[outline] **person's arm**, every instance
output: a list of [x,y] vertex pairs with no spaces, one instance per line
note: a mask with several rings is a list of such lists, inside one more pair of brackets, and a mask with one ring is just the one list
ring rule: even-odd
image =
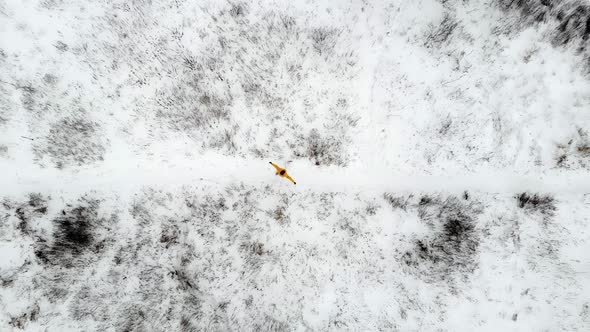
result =
[[291,181],[292,182],[294,183],[292,184],[296,184],[296,183],[293,178],[291,178],[287,173],[285,177]]
[[281,171],[282,169],[282,168],[275,164],[271,162],[268,162],[276,169],[277,173]]

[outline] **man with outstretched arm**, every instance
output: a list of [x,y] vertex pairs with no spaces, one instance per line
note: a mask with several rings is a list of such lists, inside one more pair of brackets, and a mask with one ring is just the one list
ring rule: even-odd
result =
[[290,177],[287,172],[285,168],[282,168],[275,164],[271,162],[268,162],[277,170],[276,175],[280,175],[282,177],[286,178],[292,182],[293,184],[297,184],[296,183],[293,178]]

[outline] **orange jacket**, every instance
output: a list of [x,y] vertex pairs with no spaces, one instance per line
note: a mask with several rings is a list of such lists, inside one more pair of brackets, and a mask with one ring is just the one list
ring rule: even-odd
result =
[[289,180],[294,184],[296,184],[296,183],[293,178],[290,177],[286,171],[286,169],[284,168],[282,168],[275,164],[271,162],[268,162],[277,170],[276,175],[286,178]]

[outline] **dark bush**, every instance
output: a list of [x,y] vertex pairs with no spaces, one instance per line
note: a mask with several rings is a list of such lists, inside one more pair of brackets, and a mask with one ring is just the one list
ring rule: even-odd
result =
[[421,197],[417,205],[419,218],[435,231],[429,236],[415,241],[413,248],[402,256],[404,263],[420,276],[429,281],[447,280],[454,273],[465,275],[472,272],[478,265],[477,257],[479,250],[479,237],[476,231],[476,218],[482,211],[479,203],[462,199],[452,196],[445,199],[426,195]]
[[58,122],[53,124],[44,142],[33,145],[35,156],[40,159],[47,154],[59,169],[67,166],[78,166],[102,160],[106,150],[105,143],[102,139],[99,124],[80,117],[74,118],[65,118]]
[[316,28],[311,31],[310,37],[312,41],[313,48],[321,55],[329,54],[333,51],[335,47],[340,33],[337,29],[321,27],[322,28]]
[[47,212],[47,199],[38,193],[31,193],[27,202],[22,204],[15,209],[15,214],[19,221],[17,225],[17,229],[24,235],[32,235],[31,224],[30,224],[32,219],[37,218],[46,214]]
[[317,165],[337,165],[342,166],[346,164],[343,149],[342,142],[336,138],[331,136],[322,136],[317,129],[313,129],[306,138],[307,146],[304,156],[308,158]]
[[235,18],[242,17],[246,15],[248,11],[248,7],[247,4],[240,3],[238,4],[233,4],[230,10],[229,11],[230,15]]
[[556,166],[560,168],[577,168],[590,169],[590,138],[587,132],[581,128],[578,128],[575,134],[569,137],[566,142],[557,144],[556,159]]
[[555,45],[563,45],[572,44],[576,46],[578,51],[583,52],[590,58],[590,55],[587,42],[590,36],[590,4],[586,1],[567,0],[563,1],[543,0],[499,0],[501,7],[508,10],[513,9],[520,11],[522,17],[530,23],[547,22],[554,25],[552,40]]
[[170,223],[163,226],[160,238],[160,242],[165,245],[166,249],[167,249],[172,245],[178,243],[178,239],[180,232],[180,231],[177,225],[171,221]]
[[532,212],[539,212],[542,214],[552,216],[556,209],[556,204],[555,200],[552,196],[548,195],[543,196],[538,194],[531,194],[524,192],[516,196],[518,207],[526,210]]
[[405,211],[407,209],[409,200],[414,196],[408,196],[410,197],[396,196],[391,193],[385,193],[383,196],[385,200],[392,208],[397,209],[401,209]]
[[428,33],[425,38],[424,46],[428,48],[434,48],[439,47],[445,43],[450,37],[458,26],[458,22],[449,14],[445,13],[443,18],[441,22],[438,26],[431,25]]
[[282,225],[289,223],[290,219],[289,215],[287,211],[287,207],[284,205],[279,205],[273,210],[272,210],[271,214],[272,218]]
[[78,265],[76,258],[87,253],[95,254],[104,250],[104,243],[95,237],[95,229],[105,221],[98,217],[98,201],[90,200],[79,206],[61,211],[59,215],[53,219],[53,230],[51,239],[47,241],[43,239],[38,239],[37,246],[35,253],[42,263],[50,265],[60,265],[69,268]]
[[35,304],[24,313],[16,317],[12,317],[9,323],[12,327],[14,327],[18,329],[25,329],[28,322],[36,322],[40,312],[40,308],[38,304]]

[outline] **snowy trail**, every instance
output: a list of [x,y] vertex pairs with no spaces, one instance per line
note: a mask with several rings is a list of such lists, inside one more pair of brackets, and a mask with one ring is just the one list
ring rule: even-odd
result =
[[254,186],[267,185],[282,186],[285,190],[311,191],[365,192],[370,191],[385,192],[432,191],[461,192],[465,190],[493,193],[513,193],[525,191],[579,194],[590,193],[590,176],[589,172],[567,171],[548,171],[541,173],[520,174],[509,170],[481,169],[475,172],[438,175],[422,174],[411,174],[400,171],[359,164],[344,168],[340,167],[318,167],[302,162],[294,162],[287,166],[289,172],[298,183],[295,187],[284,179],[275,176],[273,168],[268,164],[268,160],[238,159],[216,155],[208,155],[201,159],[149,160],[145,159],[103,164],[74,171],[43,168],[33,164],[24,166],[4,161],[0,164],[0,171],[4,175],[0,181],[0,187],[4,195],[19,195],[34,191],[47,192],[58,192],[75,194],[91,191],[113,191],[117,193],[133,193],[143,187],[166,188],[172,189],[187,185],[223,186],[241,183]]

